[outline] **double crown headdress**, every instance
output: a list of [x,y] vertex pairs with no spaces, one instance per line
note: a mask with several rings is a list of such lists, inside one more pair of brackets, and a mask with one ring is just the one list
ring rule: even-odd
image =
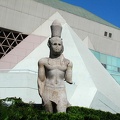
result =
[[51,31],[51,38],[54,37],[60,37],[61,38],[62,27],[60,22],[58,20],[54,20],[51,26],[50,25]]

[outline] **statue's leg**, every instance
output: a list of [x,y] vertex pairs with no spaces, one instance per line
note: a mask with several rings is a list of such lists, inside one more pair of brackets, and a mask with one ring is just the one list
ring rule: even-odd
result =
[[63,103],[59,102],[57,105],[57,112],[66,112],[67,105]]
[[53,113],[53,110],[52,103],[53,102],[49,101],[45,104],[45,108],[47,112]]

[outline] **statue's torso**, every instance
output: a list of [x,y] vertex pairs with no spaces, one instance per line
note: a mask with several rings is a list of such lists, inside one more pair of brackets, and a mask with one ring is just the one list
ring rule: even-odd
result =
[[66,59],[64,59],[64,61],[59,60],[61,59],[55,59],[45,58],[44,63],[46,77],[45,84],[47,86],[57,88],[64,87],[65,73],[67,68],[68,60]]

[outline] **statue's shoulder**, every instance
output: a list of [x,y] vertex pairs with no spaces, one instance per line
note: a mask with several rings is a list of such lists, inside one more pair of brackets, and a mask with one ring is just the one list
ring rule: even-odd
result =
[[64,58],[64,62],[66,63],[68,67],[72,67],[73,65],[73,63],[68,59]]
[[38,64],[44,64],[48,61],[48,57],[44,57],[46,58],[41,58],[38,62]]

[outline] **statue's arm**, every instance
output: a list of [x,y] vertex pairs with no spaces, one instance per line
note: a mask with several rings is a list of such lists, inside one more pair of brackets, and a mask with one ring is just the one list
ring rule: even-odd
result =
[[72,69],[73,65],[72,62],[69,61],[67,65],[67,70],[66,71],[65,78],[66,82],[69,82],[67,83],[72,84]]
[[42,96],[42,94],[44,90],[44,82],[46,77],[45,76],[45,72],[44,61],[43,60],[39,60],[38,63],[38,77],[37,81],[38,85],[38,91],[40,96]]

